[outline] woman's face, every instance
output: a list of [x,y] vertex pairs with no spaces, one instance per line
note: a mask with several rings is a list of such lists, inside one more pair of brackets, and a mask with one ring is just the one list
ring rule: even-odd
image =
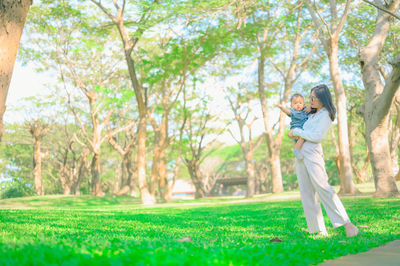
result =
[[323,107],[322,103],[320,101],[316,96],[313,90],[311,93],[310,102],[311,109],[312,108],[319,110]]

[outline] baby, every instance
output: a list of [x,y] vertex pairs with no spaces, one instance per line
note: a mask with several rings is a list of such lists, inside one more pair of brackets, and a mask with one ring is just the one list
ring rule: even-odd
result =
[[[294,93],[290,99],[291,103],[291,109],[288,109],[280,104],[275,105],[278,107],[286,114],[291,118],[290,127],[290,129],[297,128],[302,128],[304,124],[308,118],[308,114],[311,110],[311,108],[305,106],[304,99],[304,98],[301,94],[297,93]],[[303,155],[299,152],[304,142],[304,139],[300,138],[299,138],[296,143],[295,148],[293,152],[297,159],[303,159]]]

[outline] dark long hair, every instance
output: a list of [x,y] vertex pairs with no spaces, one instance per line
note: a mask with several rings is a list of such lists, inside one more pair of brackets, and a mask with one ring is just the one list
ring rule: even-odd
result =
[[315,95],[322,104],[323,107],[326,108],[332,121],[336,120],[335,119],[336,113],[336,109],[334,105],[333,104],[331,94],[328,88],[325,84],[321,84],[312,88],[311,91],[315,93]]

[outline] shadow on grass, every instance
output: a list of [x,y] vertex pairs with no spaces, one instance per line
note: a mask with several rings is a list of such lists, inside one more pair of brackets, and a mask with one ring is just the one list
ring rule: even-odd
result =
[[140,200],[138,198],[128,197],[119,197],[109,196],[105,197],[81,196],[74,196],[52,195],[47,196],[43,196],[29,197],[6,199],[0,200],[0,209],[13,208],[88,208],[110,206],[125,204],[140,204]]

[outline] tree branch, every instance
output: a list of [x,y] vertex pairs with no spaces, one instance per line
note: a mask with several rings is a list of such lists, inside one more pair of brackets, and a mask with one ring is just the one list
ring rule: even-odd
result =
[[[316,12],[313,8],[311,3],[310,0],[305,0],[305,2],[309,11],[313,21],[316,27],[316,30],[318,38],[320,39],[326,51],[328,48],[325,37],[322,31],[322,27],[320,19],[317,17],[317,13]],[[328,30],[329,32],[329,28],[328,26]]]
[[338,37],[344,26],[348,16],[350,9],[350,4],[351,0],[347,0],[346,2],[345,9],[341,18],[340,22],[338,26],[333,34],[336,38]]
[[393,69],[391,73],[385,81],[385,84],[383,92],[380,96],[377,101],[379,101],[376,106],[379,106],[377,112],[378,117],[382,117],[381,113],[387,113],[391,106],[395,95],[399,89],[400,85],[400,55],[398,55],[395,60],[396,61],[391,64],[393,65]]
[[393,13],[388,10],[381,7],[375,4],[374,3],[367,0],[362,0],[365,2],[375,7],[380,10],[389,14],[399,20],[400,20],[400,16],[397,15]]
[[92,0],[91,1],[101,9],[115,24],[117,24],[116,17],[111,14],[112,13],[108,11],[100,2],[101,1]]

